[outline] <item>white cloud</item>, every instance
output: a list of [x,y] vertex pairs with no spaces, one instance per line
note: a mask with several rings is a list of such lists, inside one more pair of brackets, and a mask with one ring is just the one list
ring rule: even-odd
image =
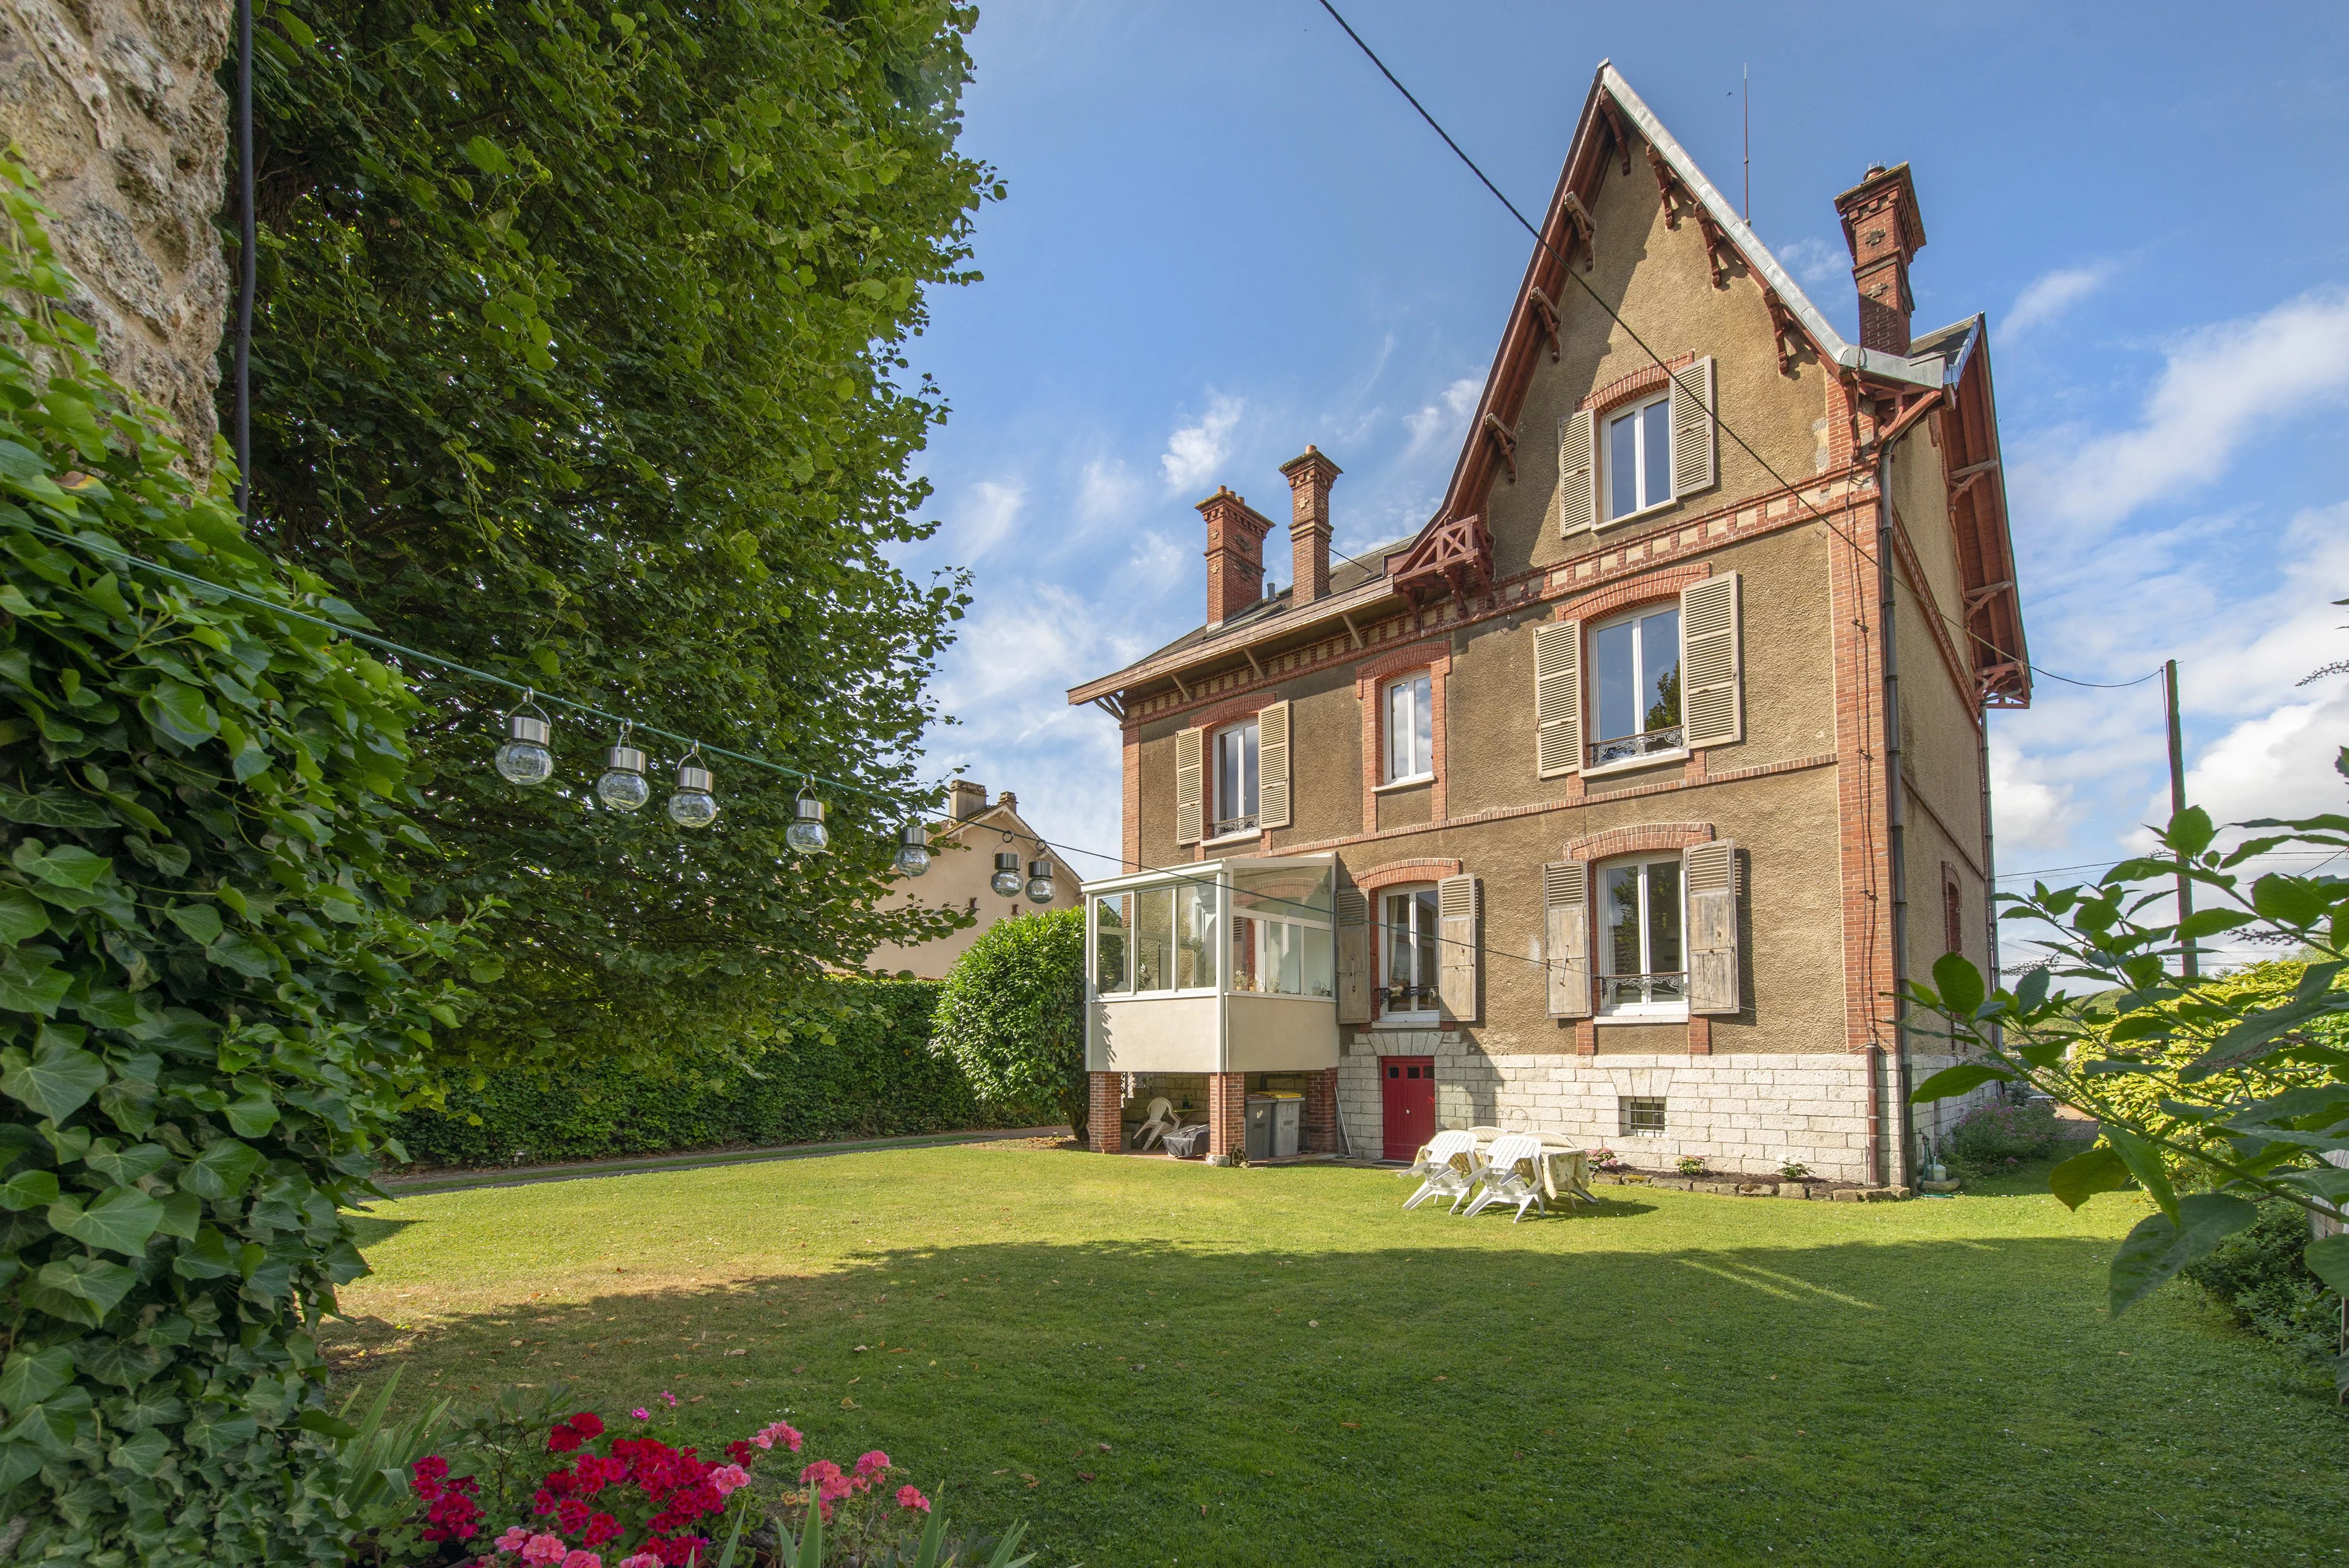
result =
[[1230,452],[1229,437],[1243,412],[1244,403],[1240,398],[1218,394],[1212,399],[1207,411],[1196,424],[1178,428],[1173,433],[1160,460],[1169,491],[1185,492],[1195,490],[1215,479],[1216,472]]
[[966,564],[984,558],[1007,538],[1018,521],[1027,501],[1027,485],[1019,480],[989,481],[974,483],[957,516],[947,542],[951,550]]
[[[2337,681],[2333,691],[2310,701],[2291,702],[2238,724],[2196,758],[2187,774],[2187,798],[2222,824],[2261,817],[2294,818],[2343,810],[2349,787],[2332,766],[2338,749],[2349,736],[2349,681]],[[2166,790],[2148,805],[2148,821],[2166,819],[2169,801]]]
[[1097,458],[1086,463],[1081,475],[1074,508],[1079,518],[1086,523],[1112,521],[1130,516],[1142,502],[1143,483],[1120,460]]
[[2099,289],[2110,277],[2115,268],[2107,262],[2086,266],[2053,270],[2033,280],[2021,292],[2000,325],[2003,335],[2011,339],[2023,337],[2056,320],[2072,306]]
[[2051,782],[2044,760],[2023,753],[2011,738],[1993,732],[1989,745],[1996,849],[2001,861],[2028,867],[2035,857],[2062,847],[2081,815],[2069,784]]
[[1773,254],[1802,284],[1819,286],[1849,275],[1849,254],[1847,247],[1820,238],[1806,236],[1773,248]]
[[2261,315],[2196,331],[2174,341],[2135,428],[2085,438],[2072,431],[2051,432],[2015,471],[2019,513],[2093,528],[2113,524],[2146,504],[2210,483],[2230,467],[2242,445],[2279,423],[2340,399],[2349,389],[2349,291],[2334,289],[2306,294]]
[[1412,438],[1402,461],[1416,455],[1439,440],[1456,436],[1475,407],[1484,385],[1481,376],[1455,379],[1433,401],[1402,420]]

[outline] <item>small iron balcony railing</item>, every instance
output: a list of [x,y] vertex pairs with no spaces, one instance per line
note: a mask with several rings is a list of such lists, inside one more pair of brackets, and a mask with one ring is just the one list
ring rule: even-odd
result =
[[1687,974],[1682,971],[1601,976],[1599,981],[1600,1012],[1610,1012],[1628,1007],[1685,1002],[1688,999]]
[[1683,732],[1680,726],[1649,731],[1641,734],[1602,741],[1592,747],[1594,767],[1634,760],[1639,757],[1680,750],[1683,743]]
[[1256,814],[1252,814],[1216,820],[1212,824],[1209,837],[1221,837],[1227,835],[1254,830],[1257,821]]

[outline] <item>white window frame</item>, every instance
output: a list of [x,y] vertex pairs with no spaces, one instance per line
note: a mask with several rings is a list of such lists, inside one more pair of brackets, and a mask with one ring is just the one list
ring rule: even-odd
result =
[[[1216,815],[1204,824],[1203,845],[1237,842],[1256,837],[1261,831],[1256,823],[1261,815],[1261,749],[1257,718],[1251,718],[1216,729],[1208,739],[1210,793],[1209,804]],[[1227,744],[1237,744],[1244,734],[1249,738],[1243,763],[1247,811],[1235,813],[1227,811],[1224,797],[1225,752]],[[1244,827],[1224,826],[1241,818],[1247,819]]]
[[[1393,885],[1378,889],[1374,929],[1378,992],[1381,998],[1380,1025],[1395,1028],[1436,1026],[1441,1021],[1441,1006],[1436,993],[1441,982],[1441,914],[1433,897],[1438,888],[1434,882]],[[1411,912],[1410,948],[1417,966],[1423,932],[1417,922],[1423,917],[1431,923],[1438,947],[1429,973],[1398,981],[1390,971],[1392,926],[1388,912],[1394,898],[1408,898]],[[1388,987],[1398,983],[1425,988],[1417,1008],[1391,1009],[1384,1001]],[[1431,896],[1426,903],[1420,902],[1421,894]]]
[[[1592,971],[1599,985],[1596,1022],[1622,1023],[1684,1022],[1691,1016],[1687,994],[1688,931],[1686,879],[1679,852],[1621,857],[1591,865],[1592,931]],[[1609,908],[1613,896],[1609,873],[1628,867],[1663,864],[1673,866],[1680,900],[1681,971],[1682,980],[1680,999],[1611,1002],[1607,980],[1616,978]],[[1639,877],[1640,907],[1634,916],[1641,954],[1641,973],[1653,973],[1650,945],[1649,877]]]
[[[1671,504],[1676,498],[1672,489],[1674,475],[1671,445],[1670,385],[1652,395],[1609,410],[1601,416],[1594,432],[1593,467],[1598,478],[1599,525],[1602,527],[1642,516]],[[1613,429],[1626,418],[1638,421],[1634,426],[1634,491],[1639,504],[1627,512],[1613,512]],[[1662,467],[1666,493],[1661,497],[1641,494],[1650,465],[1646,461],[1647,410],[1661,406],[1666,410],[1661,420],[1666,443]]]
[[[1401,786],[1430,782],[1434,778],[1433,757],[1436,740],[1433,721],[1433,670],[1422,669],[1392,679],[1381,688],[1383,785]],[[1418,720],[1423,704],[1427,715],[1427,755],[1415,759],[1421,764],[1414,772],[1395,772],[1397,737],[1407,736],[1415,743],[1419,732]],[[1396,698],[1409,694],[1408,726],[1397,723]]]
[[[1646,692],[1647,640],[1639,628],[1642,620],[1669,607],[1680,612],[1679,603],[1652,603],[1587,626],[1582,635],[1581,659],[1587,668],[1588,702],[1587,728],[1594,732],[1601,729],[1605,673],[1600,652],[1604,633],[1627,624],[1634,628],[1634,691]],[[1603,745],[1643,739],[1647,734],[1684,736],[1686,717],[1685,675],[1682,671],[1682,720],[1666,729],[1623,737],[1592,732],[1587,740],[1586,776],[1601,776],[1609,772],[1643,767],[1687,757],[1687,747],[1678,740],[1613,760],[1600,761]],[[1682,649],[1677,628],[1670,647],[1672,664],[1682,663]]]
[[[1669,1100],[1663,1096],[1619,1096],[1619,1136],[1626,1137],[1664,1137],[1669,1136]],[[1652,1127],[1634,1127],[1635,1106],[1642,1107],[1654,1106],[1654,1114],[1660,1125]]]

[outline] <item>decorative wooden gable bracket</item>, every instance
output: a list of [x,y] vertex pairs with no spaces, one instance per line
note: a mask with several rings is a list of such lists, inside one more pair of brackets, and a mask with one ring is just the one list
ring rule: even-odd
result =
[[1643,151],[1658,185],[1660,202],[1667,227],[1675,230],[1679,229],[1681,219],[1678,199],[1687,195],[1677,176],[1652,143],[1643,145]]
[[1107,694],[1093,699],[1094,705],[1122,723],[1127,715],[1124,707],[1117,694]]
[[1947,476],[1951,487],[1949,492],[1949,504],[1953,511],[1970,490],[1987,473],[1997,471],[2000,466],[2000,459],[1993,458],[1954,470]]
[[1799,358],[1805,343],[1805,334],[1798,321],[1774,289],[1765,287],[1764,292],[1775,339],[1781,374],[1791,378],[1796,375]]
[[1390,580],[1396,590],[1417,603],[1433,598],[1444,588],[1464,600],[1478,587],[1490,585],[1492,578],[1492,540],[1480,514],[1440,520],[1424,533],[1403,559],[1390,570]]
[[1966,593],[1964,600],[1964,612],[1969,618],[1992,599],[2013,587],[2013,580],[2010,578],[1989,584]]
[[1599,106],[1613,137],[1614,150],[1620,152],[1622,174],[1629,176],[1632,171],[1630,157],[1630,140],[1617,107],[1610,97],[1602,91],[1599,96]]
[[1718,290],[1725,290],[1728,286],[1730,259],[1734,253],[1724,232],[1708,212],[1700,205],[1695,214],[1705,246],[1713,286]]
[[1494,444],[1506,469],[1510,482],[1514,484],[1516,475],[1514,460],[1516,439],[1514,433],[1493,414],[1488,412],[1481,420],[1481,431]]
[[1983,667],[1978,673],[1981,700],[1985,707],[2021,708],[2028,705],[2023,691],[2023,666],[2019,662],[2007,661]]
[[1557,362],[1560,357],[1560,315],[1557,306],[1539,286],[1530,286],[1528,291],[1530,301],[1542,329],[1548,340],[1553,362]]
[[1596,265],[1595,221],[1574,192],[1565,192],[1559,206],[1571,232],[1568,243],[1569,252],[1575,239],[1578,239],[1583,246],[1585,271],[1589,271]]

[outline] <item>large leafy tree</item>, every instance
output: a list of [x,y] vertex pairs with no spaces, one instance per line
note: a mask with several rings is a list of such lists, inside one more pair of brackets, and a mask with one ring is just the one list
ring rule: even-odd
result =
[[[928,711],[923,686],[963,602],[960,581],[909,581],[886,552],[927,532],[909,462],[945,406],[928,383],[908,384],[903,344],[923,324],[926,286],[968,281],[966,236],[990,175],[955,150],[971,11],[932,0],[733,0],[613,6],[561,0],[296,0],[267,10],[260,41],[262,288],[254,349],[254,485],[261,529],[285,555],[326,576],[396,640],[640,721],[908,798]],[[494,895],[508,905],[497,937],[508,971],[450,1044],[473,1060],[590,1050],[647,1056],[744,1039],[824,964],[856,964],[878,940],[931,935],[947,918],[877,909],[897,808],[832,791],[833,854],[801,862],[782,844],[796,786],[714,758],[727,810],[713,829],[681,831],[660,810],[678,747],[655,742],[655,805],[632,817],[598,807],[591,788],[613,727],[557,711],[557,782],[523,793],[487,771],[498,735],[495,690],[421,663],[408,670],[425,702],[413,728],[431,834],[442,847],[423,912]]]

